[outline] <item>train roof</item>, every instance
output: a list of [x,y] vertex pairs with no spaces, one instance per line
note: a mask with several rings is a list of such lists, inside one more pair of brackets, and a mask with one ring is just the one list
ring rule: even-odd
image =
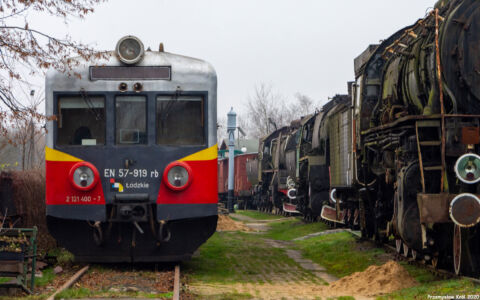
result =
[[301,124],[302,126],[309,122],[312,119],[316,117],[317,113],[312,114],[308,115],[301,119]]
[[49,70],[46,75],[46,90],[50,90],[77,91],[83,88],[85,90],[116,90],[118,86],[118,81],[129,83],[137,82],[141,81],[145,90],[155,90],[155,86],[160,82],[169,82],[171,87],[175,86],[174,90],[178,85],[181,89],[183,83],[188,82],[190,90],[205,90],[205,85],[210,85],[216,87],[217,78],[215,70],[211,64],[203,60],[167,52],[151,51],[146,51],[142,60],[131,67],[144,66],[162,66],[171,67],[171,76],[170,80],[159,80],[139,79],[127,80],[123,79],[119,80],[90,80],[90,67],[95,66],[109,66],[120,67],[126,65],[120,61],[114,51],[107,53],[105,58],[97,59],[90,61],[86,61],[80,58],[75,58],[76,66],[72,68],[69,73],[65,73],[55,70]]

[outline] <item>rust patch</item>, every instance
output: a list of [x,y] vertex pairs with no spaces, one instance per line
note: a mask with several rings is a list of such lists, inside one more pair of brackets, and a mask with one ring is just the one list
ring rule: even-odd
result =
[[419,209],[420,217],[420,222],[425,224],[428,223],[444,223],[451,222],[449,216],[449,205],[451,201],[455,195],[443,193],[441,194],[427,194],[419,193],[417,196],[417,201]]
[[480,128],[478,127],[463,127],[462,130],[462,143],[468,145],[479,144],[480,142]]

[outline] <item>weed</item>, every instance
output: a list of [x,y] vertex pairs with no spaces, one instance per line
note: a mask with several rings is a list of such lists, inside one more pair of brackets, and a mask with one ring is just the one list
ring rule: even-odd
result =
[[35,280],[35,286],[41,287],[46,285],[54,280],[55,276],[56,276],[53,270],[53,268],[48,268],[42,271],[42,277],[36,277]]
[[68,251],[64,249],[61,249],[57,256],[57,262],[62,265],[70,265],[73,263],[74,259],[74,255]]
[[280,216],[274,215],[261,212],[252,210],[238,210],[234,212],[241,215],[242,215],[258,220],[270,220],[279,219],[282,217]]
[[118,293],[112,292],[105,290],[96,291],[92,291],[86,288],[80,287],[82,288],[76,288],[68,289],[58,294],[54,299],[69,299],[74,298],[97,297],[131,297],[138,297],[150,299],[168,299],[173,297],[173,292],[171,292],[160,294],[140,292],[128,292]]

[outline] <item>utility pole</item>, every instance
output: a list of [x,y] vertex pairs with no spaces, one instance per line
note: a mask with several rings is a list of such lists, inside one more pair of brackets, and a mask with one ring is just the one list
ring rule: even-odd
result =
[[230,213],[234,211],[233,207],[234,189],[234,160],[235,140],[236,118],[236,113],[234,112],[232,107],[230,112],[227,115],[228,119],[227,124],[227,130],[229,138],[229,142],[228,146],[229,150],[228,186],[227,208]]

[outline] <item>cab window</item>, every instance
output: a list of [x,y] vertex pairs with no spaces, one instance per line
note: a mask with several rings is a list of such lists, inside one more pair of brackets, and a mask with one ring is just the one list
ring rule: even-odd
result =
[[105,97],[83,95],[81,96],[63,96],[58,99],[57,138],[56,145],[73,145],[92,146],[105,144]]
[[126,95],[124,96],[117,96],[115,102],[115,123],[116,125],[115,130],[116,144],[125,145],[130,145],[147,144],[147,102],[145,96],[132,96]]
[[202,97],[188,96],[158,96],[156,100],[156,138],[157,144],[164,145],[205,145],[204,113],[204,101]]

